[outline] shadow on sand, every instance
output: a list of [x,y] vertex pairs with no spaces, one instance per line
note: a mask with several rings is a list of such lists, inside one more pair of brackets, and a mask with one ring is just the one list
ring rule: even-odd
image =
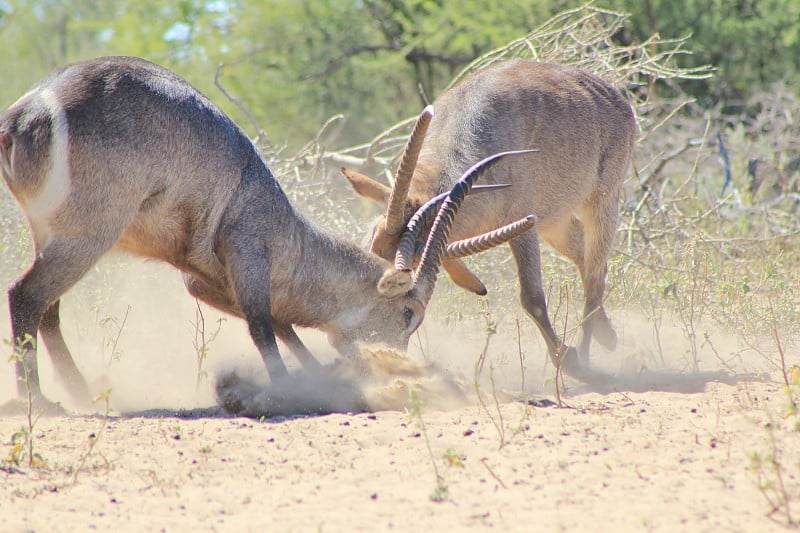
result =
[[[298,371],[277,382],[271,382],[251,376],[242,376],[235,371],[220,375],[216,383],[217,405],[190,409],[173,409],[163,408],[115,413],[108,419],[133,418],[178,418],[185,419],[246,417],[277,421],[295,417],[316,416],[334,413],[356,413],[411,409],[416,402],[427,409],[444,410],[477,404],[474,384],[461,382],[434,365],[414,362],[391,350],[363,350],[362,357],[337,361],[324,367],[317,374]],[[587,393],[607,394],[623,392],[643,393],[657,391],[681,394],[702,393],[709,383],[735,384],[750,381],[770,381],[767,376],[750,373],[734,374],[721,371],[709,371],[688,373],[645,369],[636,373],[608,373],[600,369],[589,366],[581,369],[583,382],[567,377],[568,395],[573,401],[579,396]],[[497,391],[497,399],[504,402],[523,401],[537,408],[552,407],[556,404],[540,394],[531,395],[508,391]],[[0,406],[0,415],[23,415],[27,410],[27,402],[16,399]],[[57,403],[43,411],[43,416],[68,416],[72,414]],[[78,416],[102,417],[102,414],[78,414]]]

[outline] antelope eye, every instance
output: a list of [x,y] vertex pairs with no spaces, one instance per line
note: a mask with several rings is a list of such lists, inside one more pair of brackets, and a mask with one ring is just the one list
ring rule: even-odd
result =
[[414,315],[413,310],[408,307],[404,307],[403,311],[406,324],[407,328],[411,323],[411,321]]

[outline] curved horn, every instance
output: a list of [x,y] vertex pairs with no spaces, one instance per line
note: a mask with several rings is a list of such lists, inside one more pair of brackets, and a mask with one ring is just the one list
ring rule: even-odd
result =
[[[411,270],[417,242],[420,236],[429,226],[450,192],[437,195],[421,206],[409,221],[399,243],[395,257],[395,269],[400,270]],[[508,188],[511,184],[496,184],[494,185],[482,185],[473,187],[470,191],[471,194]]]
[[532,228],[535,224],[537,219],[536,215],[532,215],[478,236],[453,242],[446,246],[445,255],[446,258],[458,258],[477,254],[503,244],[508,241],[519,236]]
[[497,153],[482,160],[468,169],[455,184],[444,201],[437,215],[423,251],[419,266],[415,275],[414,289],[419,300],[426,306],[432,294],[441,261],[455,214],[474,183],[484,172],[505,156],[526,154],[539,151],[537,150],[517,150]]
[[409,221],[403,234],[399,242],[395,257],[395,269],[411,271],[417,241],[421,233],[428,227],[449,193],[442,193],[429,200],[419,208]]
[[420,115],[409,138],[405,148],[401,162],[396,174],[394,183],[387,207],[385,225],[388,235],[399,235],[406,222],[404,218],[405,204],[412,177],[427,129],[433,116],[433,106],[427,106]]

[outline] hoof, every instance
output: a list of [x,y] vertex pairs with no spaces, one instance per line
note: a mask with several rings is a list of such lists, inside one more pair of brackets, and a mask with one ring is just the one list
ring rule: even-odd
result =
[[218,403],[224,410],[233,415],[239,415],[246,410],[242,398],[246,396],[251,396],[257,394],[257,388],[255,384],[241,378],[235,371],[221,376],[217,380],[215,388]]
[[617,345],[617,335],[611,324],[609,319],[602,314],[595,322],[593,326],[593,336],[601,346],[611,351],[615,350]]
[[588,363],[581,360],[577,350],[573,347],[567,347],[557,359],[556,364],[565,375],[589,385],[602,386],[607,386],[613,382],[613,376],[609,374],[593,368]]

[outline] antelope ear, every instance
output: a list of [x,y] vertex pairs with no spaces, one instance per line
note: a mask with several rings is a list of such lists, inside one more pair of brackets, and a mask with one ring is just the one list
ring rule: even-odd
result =
[[341,171],[348,180],[356,192],[362,196],[371,199],[384,206],[388,205],[389,198],[391,193],[391,189],[367,176],[342,166]]
[[442,266],[454,283],[474,293],[482,296],[487,294],[487,290],[483,283],[476,277],[460,259],[456,258],[446,259],[442,261]]
[[399,270],[392,268],[384,273],[378,283],[378,290],[385,297],[390,298],[404,294],[411,290],[413,286],[413,280],[411,271]]

